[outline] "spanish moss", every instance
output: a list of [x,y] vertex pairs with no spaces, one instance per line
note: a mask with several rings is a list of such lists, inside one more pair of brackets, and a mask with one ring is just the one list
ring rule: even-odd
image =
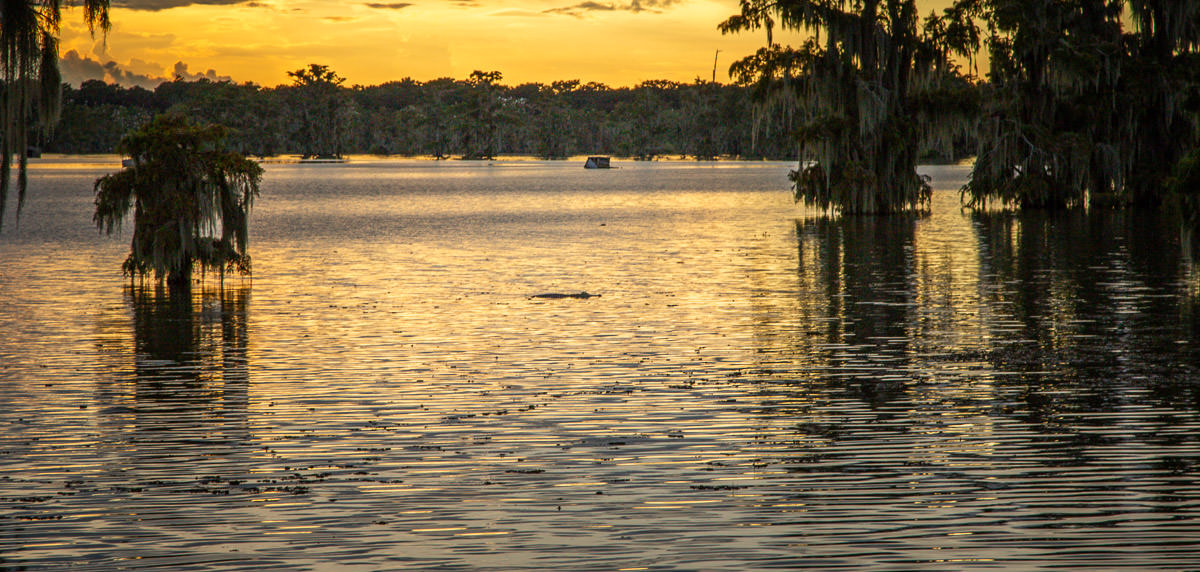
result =
[[[950,58],[956,55],[970,58],[978,48],[978,39],[963,22],[966,15],[953,9],[927,18],[920,27],[914,0],[851,1],[841,0],[741,0],[741,12],[719,26],[724,33],[765,29],[768,46],[731,66],[731,73],[740,83],[756,85],[761,109],[793,118],[800,166],[791,175],[796,200],[822,209],[851,214],[928,210],[931,190],[927,181],[915,172],[919,154],[925,147],[949,147],[956,134],[969,129],[977,101],[969,82]],[[784,46],[774,42],[774,26],[810,35],[800,47]]]
[[958,3],[988,25],[991,68],[978,134],[979,148],[973,176],[963,192],[967,205],[979,207],[991,204],[1029,208],[1060,208],[1086,206],[1156,205],[1170,201],[1166,190],[1167,180],[1180,161],[1197,144],[1196,91],[1200,75],[1200,1],[1049,0],[968,0]]
[[[46,130],[57,121],[60,108],[62,79],[58,69],[58,37],[61,20],[61,0],[0,0],[0,71],[3,83],[0,87],[0,187],[0,226],[2,226],[11,182],[12,156],[19,155],[17,181],[17,213],[22,209],[26,193],[27,150],[31,142],[31,135]],[[108,0],[82,0],[84,20],[92,31],[97,27],[106,32],[109,27]]]
[[248,252],[248,213],[259,190],[262,167],[237,153],[224,150],[223,143],[228,129],[215,125],[194,125],[181,116],[160,116],[122,139],[119,151],[132,157],[132,166],[97,179],[94,222],[109,235],[117,230],[132,209],[134,226],[130,253],[123,266],[126,274],[143,276],[148,274],[176,289],[190,286],[193,266],[214,270],[222,275],[229,270],[244,274],[251,270]]

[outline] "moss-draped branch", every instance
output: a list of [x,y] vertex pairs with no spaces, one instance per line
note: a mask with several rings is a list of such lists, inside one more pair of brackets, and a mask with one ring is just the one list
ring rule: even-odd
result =
[[236,153],[225,151],[222,146],[228,130],[218,125],[192,125],[184,117],[167,115],[160,117],[123,138],[118,149],[133,158],[132,166],[101,178],[95,184],[96,193],[94,221],[106,234],[118,231],[131,210],[134,226],[130,254],[123,266],[125,273],[143,275],[150,273],[175,286],[187,285],[195,264],[220,272],[231,271],[249,273],[248,236],[248,213],[259,190],[262,168],[256,163]]
[[[0,227],[3,223],[11,181],[13,155],[18,153],[17,193],[17,213],[21,211],[26,195],[26,150],[30,143],[30,134],[39,129],[47,129],[57,121],[60,107],[62,81],[59,69],[58,37],[61,20],[61,0],[0,0],[0,71],[3,75],[0,87],[0,197]],[[107,31],[110,25],[108,14],[109,0],[82,0],[83,16],[90,29]]]
[[[792,116],[800,163],[791,176],[796,200],[824,209],[852,213],[882,213],[928,209],[930,186],[915,170],[919,151],[927,142],[944,145],[968,127],[978,99],[969,96],[970,86],[949,57],[974,52],[980,39],[963,10],[930,16],[920,28],[913,0],[741,0],[741,12],[719,25],[725,33],[762,29],[768,31],[768,46],[731,66],[730,74],[740,83],[755,84],[761,110]],[[774,42],[773,27],[809,34],[800,47],[782,46]]]
[[1058,208],[1088,205],[1154,205],[1169,201],[1167,181],[1175,166],[1198,143],[1197,94],[1200,84],[1200,0],[970,0],[975,15],[988,24],[991,67],[987,89],[988,96],[979,125],[976,167],[963,195],[969,205],[978,206],[995,203],[1025,207]]

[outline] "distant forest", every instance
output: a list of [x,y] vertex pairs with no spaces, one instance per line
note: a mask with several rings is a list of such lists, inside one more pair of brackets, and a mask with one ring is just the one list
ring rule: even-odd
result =
[[228,145],[243,154],[256,156],[368,154],[484,158],[505,154],[558,158],[584,154],[602,154],[643,159],[679,157],[703,160],[726,158],[796,160],[796,141],[787,117],[765,114],[754,105],[751,87],[715,83],[697,79],[694,83],[649,80],[633,87],[615,87],[575,80],[502,86],[500,72],[476,72],[463,81],[446,78],[423,82],[408,78],[375,86],[343,86],[341,78],[324,66],[315,65],[292,73],[295,84],[266,88],[247,83],[178,80],[161,84],[152,91],[137,87],[126,88],[96,80],[84,82],[79,88],[64,86],[61,120],[39,141],[43,151],[62,153],[112,153],[121,136],[165,112],[181,114],[195,122],[219,123],[233,129]]

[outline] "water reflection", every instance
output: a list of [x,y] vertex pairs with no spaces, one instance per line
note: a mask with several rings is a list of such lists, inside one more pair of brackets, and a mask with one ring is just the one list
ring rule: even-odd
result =
[[[77,488],[83,490],[109,483],[114,507],[97,518],[98,539],[82,530],[76,537],[110,544],[122,557],[176,568],[186,564],[203,567],[233,559],[206,543],[182,560],[176,547],[230,532],[246,519],[244,497],[260,493],[259,484],[248,479],[267,455],[254,438],[250,422],[249,287],[239,283],[231,287],[204,285],[185,293],[134,284],[125,291],[126,322],[107,321],[127,335],[132,325],[131,348],[133,367],[101,387],[97,399],[105,404],[96,415],[102,434],[97,448],[102,458],[112,459],[94,474],[79,478]],[[206,516],[197,517],[197,504],[206,505]]]
[[[189,292],[173,292],[164,288],[137,284],[126,289],[127,320],[109,318],[101,323],[102,353],[114,362],[108,369],[118,374],[116,378],[101,384],[97,398],[102,404],[103,424],[116,427],[138,427],[148,431],[170,430],[178,432],[182,425],[192,423],[204,431],[206,441],[219,440],[237,441],[244,438],[246,412],[249,400],[248,327],[249,288],[243,285],[236,287],[199,287]],[[120,343],[131,324],[132,344]],[[117,363],[132,358],[133,368]],[[220,428],[214,432],[204,428],[210,425]]]
[[[1163,405],[1196,404],[1199,324],[1195,310],[1197,279],[1186,238],[1170,220],[1152,212],[977,213],[962,216],[814,218],[795,221],[797,263],[794,307],[762,308],[759,315],[771,317],[759,326],[765,354],[790,354],[789,363],[802,366],[800,376],[876,407],[923,383],[970,377],[977,398],[1000,395],[1004,388],[1022,387],[1038,417],[1047,398],[1071,409],[1095,411],[1121,402],[1118,385],[1133,385],[1150,390]],[[795,316],[784,324],[779,315]]]
[[[764,436],[757,445],[778,456],[759,460],[765,472],[776,468],[798,520],[806,526],[806,554],[843,566],[879,562],[901,553],[934,567],[952,562],[995,559],[1023,568],[1050,561],[1075,567],[1159,557],[1170,560],[1185,551],[1178,538],[1196,538],[1191,516],[1198,500],[1197,383],[1196,278],[1176,224],[1145,213],[960,214],[941,210],[926,218],[811,218],[795,222],[797,261],[792,298],[763,296],[755,329],[762,370],[754,372]],[[1110,548],[1135,537],[1139,554]],[[1065,555],[1061,546],[1079,548]]]
[[919,217],[913,216],[876,217],[816,218],[796,221],[799,291],[803,293],[798,311],[801,323],[810,324],[800,341],[801,353],[835,373],[824,378],[844,384],[848,392],[875,407],[890,401],[903,390],[902,377],[888,374],[903,370],[908,362],[908,345],[913,305],[913,244]]
[[[1003,568],[1186,568],[1196,562],[1200,517],[1200,416],[1197,412],[1196,268],[1170,224],[1113,215],[964,215],[953,191],[938,190],[931,216],[800,220],[778,185],[789,166],[740,165],[721,172],[682,164],[639,164],[604,175],[550,162],[514,169],[421,162],[330,170],[318,181],[302,166],[277,165],[273,198],[260,214],[253,313],[248,289],[201,289],[182,299],[151,289],[128,289],[111,263],[80,271],[87,259],[120,260],[125,244],[48,264],[47,260],[79,250],[69,241],[36,256],[28,248],[0,250],[23,275],[0,281],[0,383],[6,388],[0,423],[0,552],[11,566],[197,569],[694,569],[837,568],[962,569],[966,560]],[[584,290],[604,294],[593,300],[530,300],[531,292]],[[344,225],[358,213],[371,213],[372,225]],[[762,176],[761,192],[747,190],[746,178]],[[78,200],[84,222],[93,205]]]
[[248,342],[247,327],[249,287],[199,289],[191,292],[173,293],[160,287],[131,286],[127,293],[133,312],[134,334],[137,357],[137,377],[149,388],[175,380],[200,389],[208,397],[237,402],[239,396],[244,396],[248,378],[246,354]]
[[989,357],[996,369],[1023,373],[1030,387],[1027,399],[1033,418],[1049,419],[1057,412],[1110,410],[1137,398],[1126,394],[1134,388],[1149,390],[1160,406],[1198,406],[1200,394],[1196,386],[1199,324],[1195,312],[1195,280],[1187,240],[1169,220],[1155,212],[1102,211],[1050,213],[976,213],[971,217],[979,233],[981,268],[989,289],[987,302],[1001,318],[993,322],[992,333],[996,340]]

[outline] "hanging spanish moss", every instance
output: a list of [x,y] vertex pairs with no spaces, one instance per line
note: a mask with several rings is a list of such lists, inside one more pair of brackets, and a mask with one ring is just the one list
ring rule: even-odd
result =
[[1197,87],[1200,82],[1200,0],[960,0],[959,5],[989,25],[991,66],[987,100],[980,122],[978,154],[972,178],[962,193],[970,207],[996,204],[1029,208],[1059,208],[1081,206],[1157,205],[1165,201],[1167,176],[1197,143]]
[[1165,183],[1165,196],[1166,206],[1182,215],[1183,220],[1191,226],[1200,225],[1200,149],[1196,149],[1179,161],[1174,171]]
[[132,209],[134,226],[130,253],[123,266],[125,274],[143,276],[150,273],[173,288],[189,287],[194,265],[219,272],[234,271],[245,274],[250,271],[250,258],[248,254],[248,215],[263,172],[259,165],[237,153],[223,150],[227,129],[216,125],[193,125],[181,116],[168,115],[159,117],[122,138],[118,151],[133,158],[132,166],[97,179],[94,222],[109,235],[119,228]]
[[[62,79],[59,70],[58,37],[61,20],[61,0],[0,0],[0,70],[3,74],[3,82],[0,86],[0,201],[0,227],[3,223],[11,181],[12,156],[18,154],[17,192],[17,213],[22,209],[26,193],[27,150],[32,142],[30,136],[53,125],[59,118]],[[90,28],[109,29],[108,0],[82,0],[84,19]]]
[[[953,54],[970,60],[979,46],[979,39],[965,13],[954,9],[927,18],[920,30],[914,0],[741,0],[741,12],[719,25],[723,33],[766,29],[768,46],[730,67],[737,82],[756,85],[761,113],[786,116],[793,125],[800,163],[791,176],[796,200],[823,209],[851,213],[887,213],[928,209],[931,192],[927,181],[915,172],[919,153],[924,147],[950,147],[955,135],[968,131],[978,103],[975,92],[950,59]],[[810,35],[799,48],[774,43],[774,26]]]

